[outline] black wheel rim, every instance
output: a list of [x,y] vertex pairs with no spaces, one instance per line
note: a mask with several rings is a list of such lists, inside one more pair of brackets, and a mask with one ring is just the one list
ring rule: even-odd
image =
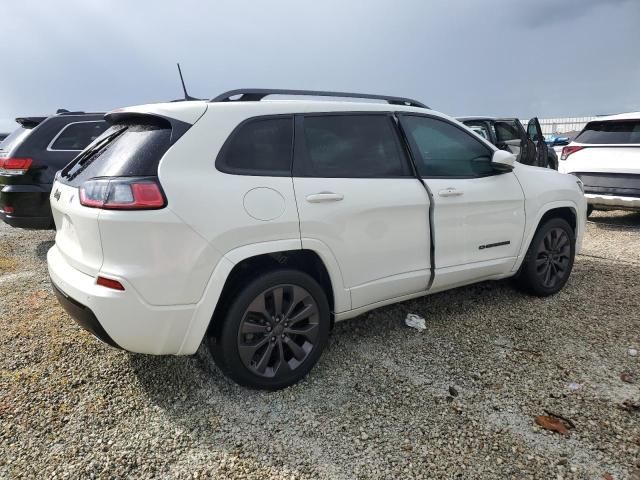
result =
[[268,289],[257,296],[246,309],[241,322],[238,334],[238,350],[244,366],[258,376],[270,378],[282,378],[298,368],[304,363],[316,346],[319,332],[319,311],[315,300],[303,287],[286,284]]
[[538,247],[536,258],[536,272],[542,284],[546,288],[552,288],[556,286],[565,279],[569,272],[571,248],[570,239],[566,231],[560,228],[553,228],[546,233]]

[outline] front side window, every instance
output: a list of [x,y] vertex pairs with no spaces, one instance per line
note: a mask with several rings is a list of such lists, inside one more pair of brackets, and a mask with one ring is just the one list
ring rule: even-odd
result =
[[86,122],[76,122],[68,124],[62,129],[49,147],[50,150],[77,151],[81,151],[102,134],[106,130],[108,126],[105,121],[90,121]]
[[285,176],[291,176],[291,167],[293,140],[293,117],[279,117],[277,118],[259,118],[251,119],[239,126],[231,135],[219,154],[216,165],[219,170],[228,173],[243,175]]
[[582,132],[576,137],[575,141],[588,144],[640,144],[640,120],[625,120],[623,121],[594,121],[587,124]]
[[308,116],[304,118],[304,159],[303,166],[297,174],[305,176],[333,178],[389,178],[409,176],[410,170],[391,117],[387,115],[348,114],[344,115]]
[[435,118],[416,116],[401,116],[401,123],[406,132],[413,149],[417,168],[420,175],[424,177],[468,177],[485,176],[494,173],[491,163],[492,151],[480,141],[462,129],[447,122]]

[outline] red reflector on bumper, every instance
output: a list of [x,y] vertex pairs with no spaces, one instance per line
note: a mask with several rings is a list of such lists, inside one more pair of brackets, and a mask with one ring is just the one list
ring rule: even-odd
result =
[[125,290],[123,285],[119,282],[115,280],[106,278],[99,276],[97,278],[97,284],[105,287],[108,288],[116,290],[123,291]]

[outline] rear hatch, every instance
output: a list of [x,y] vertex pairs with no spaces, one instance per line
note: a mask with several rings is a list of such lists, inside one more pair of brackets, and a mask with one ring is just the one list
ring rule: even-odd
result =
[[600,120],[589,122],[582,131],[570,145],[563,148],[561,160],[566,162],[564,170],[571,172],[590,172],[640,174],[640,119],[624,119],[622,120]]
[[[162,192],[157,177],[158,165],[164,154],[191,125],[182,121],[160,117],[156,115],[127,110],[106,115],[112,125],[57,175],[50,198],[56,229],[56,247],[71,266],[89,275],[96,276],[104,262],[100,236],[99,220],[101,212],[109,208],[122,210],[133,209],[162,208],[166,202],[141,207],[130,198],[124,198],[133,193],[133,187],[129,190],[129,185],[155,186]],[[206,106],[194,120],[200,117]],[[147,191],[143,187],[142,196]]]
[[16,150],[33,131],[35,127],[36,127],[46,119],[46,117],[22,117],[15,120],[20,125],[0,143],[0,158],[7,158],[11,157],[12,152]]

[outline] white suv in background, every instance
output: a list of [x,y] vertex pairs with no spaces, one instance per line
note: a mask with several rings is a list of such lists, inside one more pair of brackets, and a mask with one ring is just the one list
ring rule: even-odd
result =
[[640,211],[640,112],[635,112],[602,117],[588,123],[579,135],[567,146],[563,148],[559,171],[573,174],[582,180],[588,204],[589,215],[594,209],[603,210],[631,210]]
[[[58,299],[77,322],[105,342],[130,351],[153,354],[193,354],[206,337],[217,365],[236,382],[256,388],[278,389],[298,381],[314,366],[325,345],[333,322],[347,319],[381,306],[480,281],[513,277],[535,295],[551,295],[566,284],[584,232],[586,202],[577,179],[554,171],[515,163],[512,154],[502,151],[455,120],[410,99],[330,92],[235,90],[211,100],[139,106],[113,111],[105,116],[112,126],[58,175],[50,198],[58,234],[48,256],[49,271]],[[334,97],[331,101],[262,99],[272,94]],[[340,101],[340,97],[366,98],[370,103]]]

